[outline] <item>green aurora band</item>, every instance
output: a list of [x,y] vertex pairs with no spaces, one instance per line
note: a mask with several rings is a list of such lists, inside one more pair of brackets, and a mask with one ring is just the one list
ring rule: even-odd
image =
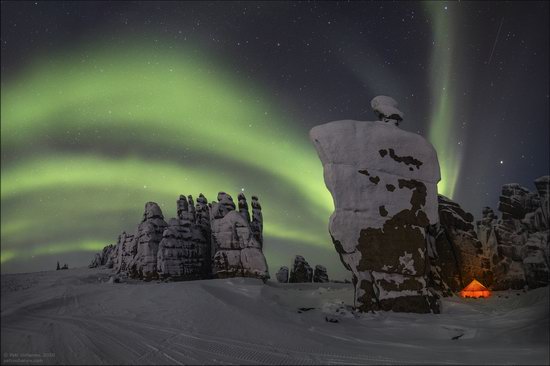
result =
[[[131,42],[121,48],[98,44],[58,55],[53,59],[39,57],[15,77],[3,84],[1,97],[2,201],[1,234],[1,263],[38,257],[63,253],[97,251],[115,240],[122,230],[133,231],[140,220],[145,201],[159,202],[166,218],[175,216],[175,202],[180,194],[197,196],[201,191],[211,201],[216,199],[217,192],[225,191],[235,196],[243,188],[248,197],[257,193],[264,208],[266,249],[277,256],[277,250],[269,246],[270,240],[277,239],[333,250],[326,224],[333,209],[332,199],[324,184],[321,164],[305,130],[300,130],[267,93],[255,84],[238,79],[204,55],[168,44],[145,45]],[[442,118],[449,110],[449,94],[438,96],[430,131],[431,140],[440,154],[443,182],[439,187],[444,194],[452,196],[457,171],[451,151],[442,149],[448,120]],[[434,56],[435,66],[450,65],[450,55],[442,51]],[[448,84],[448,70],[438,68],[433,79]],[[270,259],[276,263],[288,260],[278,257]]]
[[264,207],[266,241],[277,238],[315,245],[331,246],[326,227],[328,217],[333,209],[331,196],[323,184],[322,168],[306,134],[293,129],[291,121],[267,102],[266,94],[253,85],[236,80],[196,53],[170,47],[139,47],[134,45],[121,48],[97,46],[86,48],[86,58],[78,58],[83,52],[66,54],[54,60],[35,64],[2,88],[1,132],[2,154],[2,263],[17,258],[82,250],[95,251],[114,241],[122,229],[133,230],[139,221],[144,203],[149,200],[160,202],[166,217],[175,216],[175,202],[180,193],[196,195],[201,192],[214,201],[219,190],[235,195],[244,187],[245,193],[258,195]]
[[454,113],[453,98],[454,98],[451,77],[453,54],[452,55],[454,34],[453,35],[452,17],[444,10],[442,2],[426,2],[425,6],[430,16],[434,41],[434,47],[432,52],[430,68],[431,72],[430,79],[432,103],[429,132],[429,139],[437,151],[441,172],[441,180],[438,185],[438,192],[450,198],[453,197],[457,180],[459,175],[461,163],[461,155],[456,146],[456,138],[452,135],[457,133],[454,128],[455,124],[453,120]]

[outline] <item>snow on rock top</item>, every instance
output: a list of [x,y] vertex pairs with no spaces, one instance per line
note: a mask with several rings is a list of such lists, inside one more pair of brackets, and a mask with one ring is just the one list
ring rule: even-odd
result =
[[404,113],[397,108],[398,104],[393,98],[386,96],[381,96],[374,97],[371,102],[371,106],[376,115],[380,121],[388,122],[392,122],[397,125],[404,117]]

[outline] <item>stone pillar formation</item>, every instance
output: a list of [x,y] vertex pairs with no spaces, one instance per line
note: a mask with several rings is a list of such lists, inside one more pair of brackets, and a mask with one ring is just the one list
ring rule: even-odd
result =
[[128,235],[125,231],[119,236],[117,244],[106,246],[102,252],[96,254],[89,267],[105,266],[124,276],[146,280],[161,279],[182,280],[205,279],[215,277],[223,278],[236,276],[253,277],[265,280],[269,278],[268,268],[262,249],[262,234],[263,226],[261,208],[257,197],[252,197],[252,218],[244,194],[239,194],[239,210],[237,211],[231,195],[219,191],[218,202],[208,204],[205,196],[201,193],[197,198],[196,205],[192,196],[180,195],[176,203],[177,211],[177,218],[169,219],[167,224],[159,206],[153,202],[148,202],[145,206],[143,218],[134,235]]
[[397,102],[390,97],[378,96],[370,104],[380,121],[368,122],[349,120],[337,121],[314,127],[310,132],[310,138],[316,148],[324,169],[324,180],[335,202],[335,212],[330,216],[329,229],[336,249],[345,267],[353,273],[356,306],[362,311],[385,310],[408,312],[439,312],[438,296],[427,286],[427,277],[429,270],[426,239],[426,228],[438,222],[437,184],[440,179],[440,171],[436,153],[432,145],[419,135],[402,130],[397,126],[403,118],[403,113],[397,109]]

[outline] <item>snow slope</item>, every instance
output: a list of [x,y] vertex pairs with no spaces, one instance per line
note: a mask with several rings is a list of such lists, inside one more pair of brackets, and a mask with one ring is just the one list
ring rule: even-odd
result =
[[[25,362],[47,364],[318,364],[396,364],[413,363],[430,364],[483,363],[506,364],[549,364],[548,340],[548,287],[528,292],[500,292],[486,300],[452,298],[443,301],[442,314],[420,314],[386,313],[354,315],[347,306],[339,306],[339,299],[349,305],[353,299],[352,284],[280,284],[252,279],[232,279],[167,283],[109,283],[109,269],[80,269],[10,275],[3,275],[1,281],[1,345],[4,364]],[[325,318],[339,322],[327,322]]]

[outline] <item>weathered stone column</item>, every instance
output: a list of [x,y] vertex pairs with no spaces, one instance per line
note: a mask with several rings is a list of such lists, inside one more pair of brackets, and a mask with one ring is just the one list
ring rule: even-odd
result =
[[344,264],[353,274],[356,305],[361,311],[386,310],[406,312],[440,312],[437,297],[428,287],[426,280],[429,269],[425,229],[438,221],[437,183],[440,179],[440,171],[436,153],[432,145],[419,135],[402,130],[397,126],[404,116],[397,108],[397,104],[392,98],[380,96],[373,99],[371,104],[380,121],[368,122],[349,120],[332,122],[312,128],[310,135],[323,165],[325,182],[334,199],[335,211],[330,217],[329,230],[335,246]]

